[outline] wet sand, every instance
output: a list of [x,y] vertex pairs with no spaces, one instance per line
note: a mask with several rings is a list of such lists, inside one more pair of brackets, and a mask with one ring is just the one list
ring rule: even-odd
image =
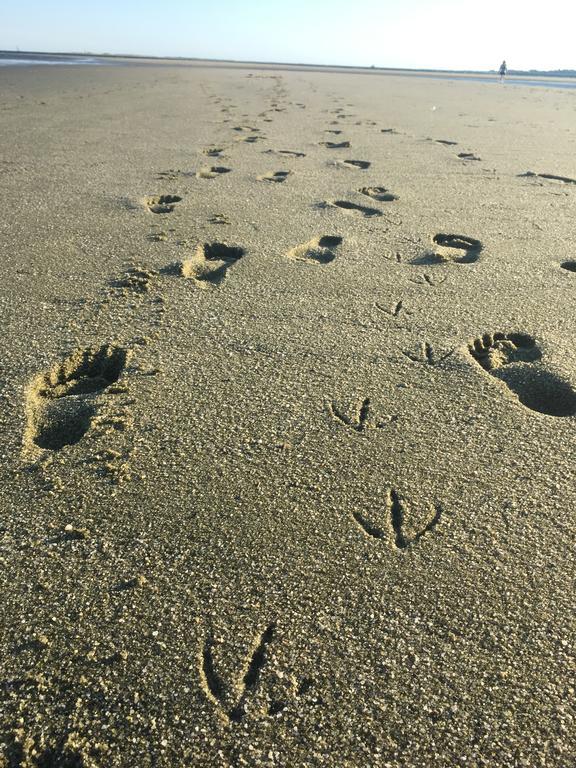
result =
[[573,689],[576,372],[576,166],[573,92],[388,76],[216,67],[79,67],[2,69],[0,109],[2,380],[0,497],[2,510],[1,757],[4,766],[570,766],[576,762]]

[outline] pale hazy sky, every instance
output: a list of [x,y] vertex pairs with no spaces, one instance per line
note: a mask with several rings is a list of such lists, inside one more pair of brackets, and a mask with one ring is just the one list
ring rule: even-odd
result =
[[0,49],[59,51],[82,51],[234,59],[243,60],[448,69],[496,69],[504,57],[512,69],[576,69],[576,0],[548,0],[537,4],[523,0],[147,0],[0,0]]

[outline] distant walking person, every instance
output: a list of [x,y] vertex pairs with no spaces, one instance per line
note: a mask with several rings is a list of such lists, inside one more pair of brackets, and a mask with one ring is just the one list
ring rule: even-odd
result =
[[507,65],[505,60],[504,60],[501,65],[499,69],[500,81],[502,83],[507,73]]

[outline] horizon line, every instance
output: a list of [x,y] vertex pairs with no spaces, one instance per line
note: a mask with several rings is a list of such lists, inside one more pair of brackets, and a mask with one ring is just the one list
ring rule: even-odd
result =
[[[343,64],[319,64],[303,62],[273,61],[198,57],[190,56],[164,56],[145,54],[136,54],[83,51],[38,51],[14,49],[0,49],[0,55],[6,54],[31,55],[38,56],[43,55],[66,56],[88,56],[102,58],[135,59],[150,60],[205,62],[231,64],[299,67],[364,70],[371,71],[377,70],[391,72],[418,72],[485,75],[486,74],[497,74],[498,70],[494,69],[485,70],[465,69],[448,69],[421,67],[400,67],[369,65]],[[509,69],[508,74],[544,74],[572,73],[576,76],[576,69],[528,70],[519,70]]]

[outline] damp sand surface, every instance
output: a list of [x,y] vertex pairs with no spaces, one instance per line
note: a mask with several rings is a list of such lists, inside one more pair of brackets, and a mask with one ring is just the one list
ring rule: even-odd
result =
[[573,672],[576,403],[576,202],[573,103],[571,92],[354,74],[222,67],[138,67],[2,69],[1,215],[0,219],[2,342],[0,431],[1,591],[0,764],[8,766],[170,766],[567,766],[575,764]]

